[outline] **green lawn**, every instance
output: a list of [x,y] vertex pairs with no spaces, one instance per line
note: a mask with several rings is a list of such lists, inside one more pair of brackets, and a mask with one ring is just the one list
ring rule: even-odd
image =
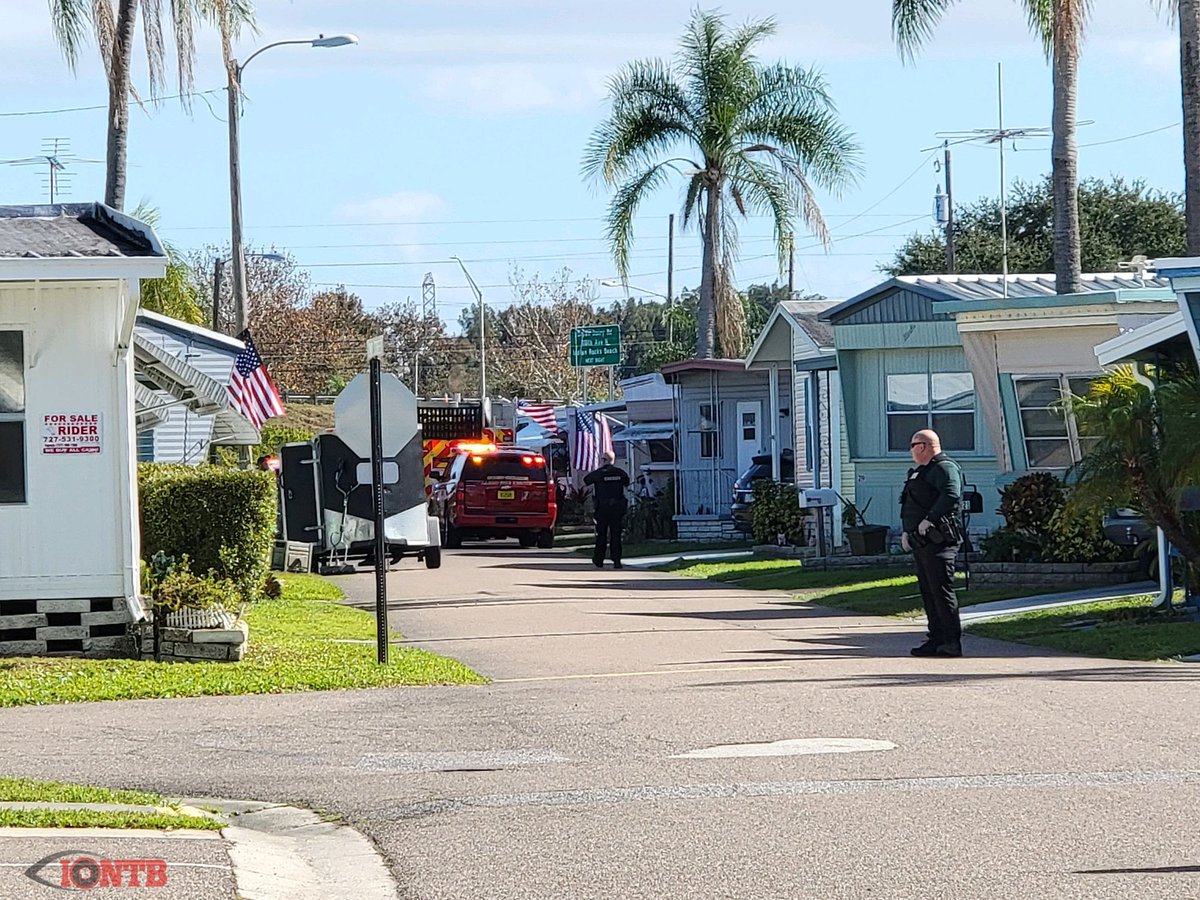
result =
[[273,693],[404,685],[477,684],[486,680],[459,662],[416,648],[392,646],[387,667],[376,664],[374,643],[336,643],[345,640],[373,641],[376,626],[372,615],[337,603],[341,590],[315,575],[279,575],[285,589],[282,599],[261,601],[245,611],[251,634],[245,659],[239,663],[189,662],[156,663],[149,660],[93,660],[73,658],[14,658],[0,661],[0,707],[85,701]]
[[0,801],[40,803],[90,803],[119,804],[157,807],[156,812],[37,809],[0,809],[0,827],[62,828],[103,827],[154,829],[172,829],[185,828],[213,830],[223,827],[224,822],[208,817],[189,814],[159,794],[129,790],[117,790],[58,782],[5,777],[0,777]]
[[[808,570],[797,560],[763,559],[705,563],[674,563],[660,568],[678,574],[731,584],[750,589],[787,591],[793,593],[798,600],[823,606],[874,615],[908,617],[923,615],[923,608],[915,574],[894,569],[850,569]],[[968,591],[959,587],[958,596],[961,606],[1048,592],[1046,588],[1029,587],[979,588]],[[960,586],[964,580],[960,573],[958,579]]]
[[1200,654],[1200,623],[1183,614],[1157,612],[1150,607],[1151,596],[1138,597],[1037,611],[976,624],[970,627],[972,634],[1093,656],[1135,660],[1158,660]]

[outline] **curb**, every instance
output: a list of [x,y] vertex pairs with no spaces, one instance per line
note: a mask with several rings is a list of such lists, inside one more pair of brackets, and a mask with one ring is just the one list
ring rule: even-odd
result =
[[382,857],[366,837],[349,825],[325,821],[312,811],[291,806],[196,798],[183,800],[189,805],[200,803],[218,807],[231,823],[220,832],[227,842],[239,898],[243,900],[306,900],[310,898],[353,897],[357,900],[397,900],[398,888]]
[[[288,805],[212,798],[179,798],[181,806],[165,808],[124,804],[0,802],[0,808],[27,809],[87,809],[103,811],[176,813],[223,819],[229,823],[218,831],[186,829],[170,832],[125,829],[118,832],[127,835],[142,833],[157,839],[206,837],[225,841],[239,900],[314,900],[337,897],[352,897],[356,900],[398,900],[399,889],[380,853],[364,835],[347,824],[323,820],[316,812]],[[19,835],[80,834],[87,829],[6,829]],[[202,807],[218,809],[217,816]]]

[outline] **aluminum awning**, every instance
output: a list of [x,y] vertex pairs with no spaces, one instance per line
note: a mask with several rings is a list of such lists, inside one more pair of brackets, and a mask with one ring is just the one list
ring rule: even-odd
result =
[[233,408],[228,392],[224,386],[195,367],[138,334],[133,334],[133,349],[137,374],[156,388],[169,394],[197,415],[210,415],[214,417],[212,443],[236,445],[253,445],[260,441],[259,431]]
[[150,430],[162,424],[167,418],[167,406],[170,402],[149,388],[139,383],[135,383],[134,388],[135,410],[135,428],[138,433]]
[[676,430],[674,424],[670,422],[647,422],[632,425],[613,435],[613,441],[630,441],[671,440],[676,436]]

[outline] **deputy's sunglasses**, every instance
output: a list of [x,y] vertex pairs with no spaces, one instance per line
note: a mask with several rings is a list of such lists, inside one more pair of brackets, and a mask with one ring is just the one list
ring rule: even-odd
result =
[[910,448],[921,445],[925,445],[929,442],[923,441],[915,441],[910,444]]

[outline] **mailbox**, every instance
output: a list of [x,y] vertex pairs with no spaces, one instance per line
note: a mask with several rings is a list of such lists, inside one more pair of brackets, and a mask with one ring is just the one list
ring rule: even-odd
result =
[[818,508],[827,508],[836,506],[840,500],[835,489],[828,488],[807,488],[799,491],[799,505],[801,509]]

